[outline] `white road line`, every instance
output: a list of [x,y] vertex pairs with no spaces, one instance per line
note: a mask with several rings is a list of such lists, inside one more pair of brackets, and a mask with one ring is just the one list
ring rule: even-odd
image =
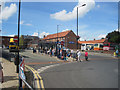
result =
[[54,64],[56,65],[51,65],[42,67],[36,71],[38,72],[39,73],[40,73],[44,71],[49,68],[61,65],[59,64]]

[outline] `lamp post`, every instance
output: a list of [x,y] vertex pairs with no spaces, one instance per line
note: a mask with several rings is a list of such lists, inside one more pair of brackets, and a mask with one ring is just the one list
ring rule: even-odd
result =
[[120,0],[118,3],[118,32],[120,32],[120,16],[119,18],[120,12]]
[[57,47],[58,43],[58,34],[59,26],[62,24],[58,24],[60,25],[57,25],[57,40],[56,49],[56,53],[58,57],[58,51],[57,53],[58,49]]
[[[78,48],[78,9],[79,7],[77,7],[77,39],[76,37],[77,43],[77,50]],[[81,7],[86,6],[86,4],[84,4],[80,6]]]
[[[18,19],[18,48],[19,46],[19,37],[20,35],[19,36],[20,32],[19,34],[20,30],[20,10],[21,4],[21,0],[19,0],[19,6]],[[17,67],[17,73],[21,72],[19,70],[19,62],[20,64],[19,55],[19,49],[18,52],[18,56],[17,60],[18,64]],[[19,76],[19,90],[21,90],[22,84],[22,80]]]
[[59,25],[57,25],[57,40],[56,44],[57,42],[56,47],[56,54],[58,57],[58,33]]

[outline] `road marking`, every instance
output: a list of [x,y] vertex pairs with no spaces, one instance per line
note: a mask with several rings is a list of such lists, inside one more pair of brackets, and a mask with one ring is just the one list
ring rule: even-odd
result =
[[36,63],[35,62],[31,63],[24,63],[27,65],[31,65],[35,64],[33,65],[40,64],[49,64],[62,63],[67,63],[69,61],[55,61],[53,62],[42,62],[38,63],[40,62]]
[[38,71],[38,73],[40,73],[47,69],[53,67],[61,65],[59,64],[54,64],[56,65],[51,65],[42,67],[36,71]]
[[[40,86],[41,83],[41,86],[42,90],[45,90],[42,78],[35,69],[27,65],[24,65],[28,68],[34,73],[35,77],[36,78],[37,78],[37,83],[38,88],[40,88]],[[40,79],[40,84],[38,80]],[[37,77],[37,76],[38,76],[38,77]],[[39,79],[38,78],[39,77]]]

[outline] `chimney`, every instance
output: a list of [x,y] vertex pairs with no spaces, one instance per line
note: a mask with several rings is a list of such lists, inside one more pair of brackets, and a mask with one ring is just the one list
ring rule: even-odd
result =
[[85,39],[85,41],[86,41],[86,40]]
[[95,42],[95,37],[94,40]]

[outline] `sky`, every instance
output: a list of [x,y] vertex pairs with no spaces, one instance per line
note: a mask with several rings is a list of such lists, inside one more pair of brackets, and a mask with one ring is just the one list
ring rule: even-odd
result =
[[[88,2],[88,0],[79,0],[78,2],[22,2],[21,4],[21,8],[20,27],[20,35],[29,35],[38,36],[39,33],[39,37],[43,38],[43,35],[45,35],[57,33],[57,25],[59,25],[58,32],[60,32],[68,30],[73,30],[73,31],[76,35],[77,27],[77,6],[79,7],[78,12],[79,16],[78,20],[80,21],[78,23],[79,25],[78,31],[80,38],[81,36],[80,40],[86,40],[101,39],[101,38],[106,36],[107,34],[108,33],[118,29],[118,3],[116,2],[96,2],[93,0],[89,0],[91,2]],[[7,36],[12,36],[17,34],[18,26],[18,2],[6,2],[2,3],[2,10],[0,16],[0,22],[2,25],[2,35]],[[81,7],[82,4],[86,4],[86,6]]]

